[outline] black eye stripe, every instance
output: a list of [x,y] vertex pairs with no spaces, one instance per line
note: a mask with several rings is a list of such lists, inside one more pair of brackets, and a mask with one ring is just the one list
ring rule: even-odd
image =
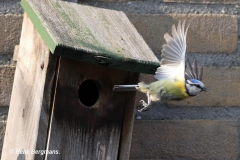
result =
[[202,89],[202,87],[198,84],[189,84],[192,86],[196,86],[198,88]]
[[201,89],[201,86],[199,85],[195,85],[196,87]]

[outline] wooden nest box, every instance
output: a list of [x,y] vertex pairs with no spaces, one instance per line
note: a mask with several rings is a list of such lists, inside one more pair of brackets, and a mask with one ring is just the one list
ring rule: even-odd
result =
[[[58,159],[74,160],[81,159],[92,160],[99,159],[103,160],[128,159],[131,142],[131,138],[134,115],[135,92],[112,92],[113,85],[126,84],[134,84],[138,82],[139,72],[146,73],[154,73],[159,64],[158,60],[123,12],[93,7],[56,0],[22,0],[21,4],[25,11],[19,48],[17,53],[17,63],[12,93],[2,156],[2,160],[9,159],[27,160],[40,159]],[[36,151],[48,150],[47,154],[41,154]]]

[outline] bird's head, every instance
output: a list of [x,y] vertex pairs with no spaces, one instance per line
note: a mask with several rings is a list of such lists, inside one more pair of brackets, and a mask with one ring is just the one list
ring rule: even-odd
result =
[[187,93],[191,96],[195,96],[199,93],[203,91],[207,91],[206,90],[204,83],[203,83],[199,80],[195,79],[191,79],[186,81],[186,85]]

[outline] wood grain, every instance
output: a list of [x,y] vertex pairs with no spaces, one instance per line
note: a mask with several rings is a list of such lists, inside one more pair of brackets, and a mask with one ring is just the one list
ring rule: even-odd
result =
[[[50,54],[48,47],[44,43],[39,34],[38,34],[29,18],[24,14],[23,26],[18,55],[17,58],[17,64],[15,74],[8,118],[1,160],[7,160],[12,159],[25,160],[42,159],[43,156],[35,154],[19,154],[20,151],[25,152],[35,150],[37,149],[44,150],[47,136],[48,120],[50,108],[52,87],[56,64],[56,57]],[[44,64],[44,68],[40,68],[41,64]]]
[[154,73],[159,65],[158,59],[156,57],[123,12],[100,8],[99,8],[62,1],[54,0],[45,0],[41,1],[37,0],[22,0],[21,3],[25,11],[26,11],[36,28],[51,51],[54,54],[78,60],[89,63],[108,66],[113,68],[145,73]]
[[[121,160],[128,160],[130,156],[130,150],[132,137],[134,121],[135,109],[136,96],[136,92],[127,92],[126,99],[124,114],[123,126],[121,136],[121,141],[119,151],[119,155],[118,159]],[[129,84],[135,84],[139,79],[139,74],[137,73],[132,73],[132,71],[129,75]]]
[[[110,69],[106,67],[98,66],[64,58],[61,58],[56,92],[56,99],[54,105],[52,118],[50,140],[48,145],[50,150],[59,150],[60,154],[54,155],[49,154],[47,158],[52,160],[63,159],[73,160],[80,159],[85,159],[114,160],[118,159],[119,154],[127,154],[125,153],[119,153],[121,138],[120,138],[125,126],[123,125],[124,113],[126,108],[132,116],[134,113],[135,94],[129,95],[126,97],[127,93],[116,93],[112,91],[113,85],[116,84],[129,83],[129,72],[120,70]],[[93,80],[97,85],[100,93],[99,98],[93,106],[89,107],[82,104],[78,96],[78,92],[79,86],[86,80]],[[128,129],[125,130],[124,134],[131,137],[132,130],[131,128],[132,122],[129,122],[130,126],[126,125]],[[128,142],[124,142],[129,153],[130,143]],[[138,76],[136,76],[135,81],[131,81],[135,83]]]

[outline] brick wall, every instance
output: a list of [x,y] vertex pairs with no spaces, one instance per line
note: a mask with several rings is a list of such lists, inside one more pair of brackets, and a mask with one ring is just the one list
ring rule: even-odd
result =
[[[185,19],[191,24],[189,30],[187,40],[187,57],[198,59],[200,65],[204,65],[204,82],[209,91],[196,97],[179,102],[169,102],[155,103],[149,112],[140,113],[136,112],[130,158],[133,160],[154,159],[174,160],[193,159],[236,160],[240,158],[240,143],[239,139],[240,133],[240,52],[240,45],[239,40],[240,30],[238,26],[240,23],[240,0],[137,0],[133,1],[125,0],[83,0],[79,3],[105,8],[119,10],[125,12],[131,21],[160,60],[161,48],[164,42],[163,35],[171,29],[172,24],[176,24],[180,20]],[[14,63],[12,59],[14,48],[19,42],[23,12],[17,0],[0,1],[0,33],[1,37],[0,44],[0,136],[0,146],[2,145],[13,78],[14,72]],[[147,82],[153,81],[152,75],[145,75],[141,74],[140,80]],[[138,93],[138,101],[141,99],[146,99],[145,95]]]

